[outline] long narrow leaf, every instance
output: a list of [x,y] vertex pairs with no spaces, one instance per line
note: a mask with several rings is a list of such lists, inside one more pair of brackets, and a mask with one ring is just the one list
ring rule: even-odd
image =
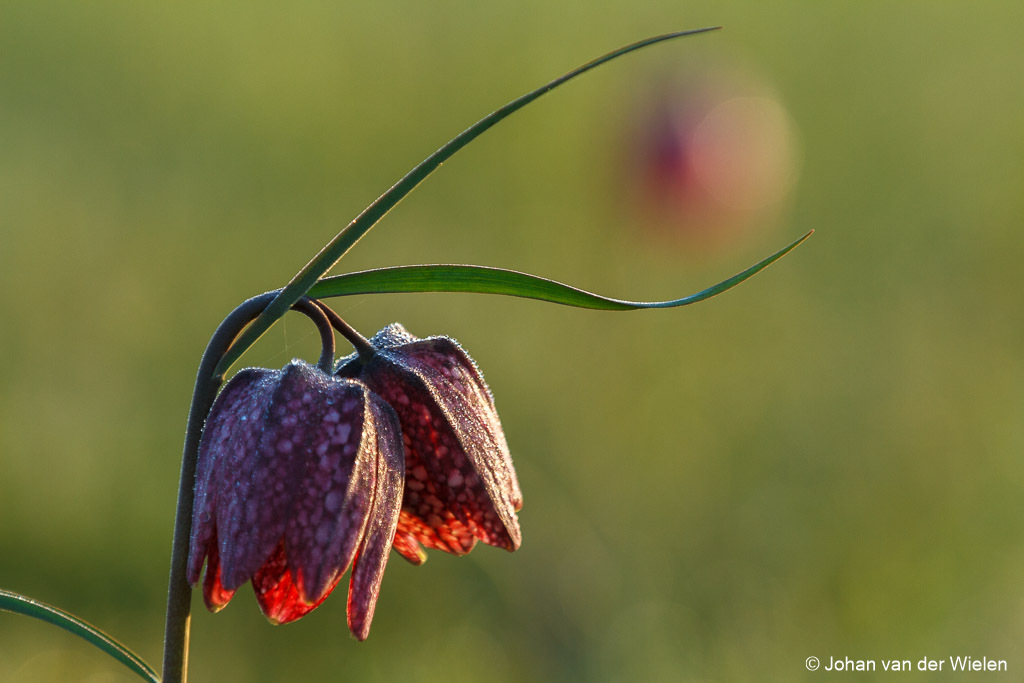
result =
[[314,284],[335,265],[342,256],[392,208],[444,162],[484,132],[508,116],[560,85],[596,67],[641,48],[674,38],[711,31],[719,27],[711,27],[656,36],[622,47],[585,64],[538,88],[508,103],[472,125],[429,156],[377,199],[329,242],[286,286],[264,311],[243,333],[217,366],[214,375],[221,375],[298,300],[307,293]]
[[153,683],[159,683],[160,679],[156,672],[131,650],[103,632],[77,617],[65,611],[47,604],[10,591],[0,589],[0,611],[4,610],[36,618],[64,629],[80,637],[120,662],[142,678]]
[[512,270],[480,266],[443,264],[400,266],[355,272],[322,279],[310,289],[309,296],[316,298],[363,294],[422,292],[465,292],[509,295],[582,308],[613,311],[677,307],[702,301],[728,290],[756,274],[782,257],[809,237],[813,230],[790,245],[739,273],[713,286],[696,293],[674,300],[648,302],[628,301],[599,295],[548,279]]

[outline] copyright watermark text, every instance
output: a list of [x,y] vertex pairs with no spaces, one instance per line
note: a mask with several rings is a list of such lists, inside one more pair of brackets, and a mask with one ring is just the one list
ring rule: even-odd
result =
[[829,656],[821,660],[817,657],[811,656],[805,660],[805,668],[810,671],[837,672],[855,672],[860,671],[885,672],[936,671],[959,672],[1008,672],[1007,660],[990,658],[986,656],[979,657],[969,656],[951,656],[945,659],[935,659],[926,656],[919,659],[856,659],[846,656],[841,657]]

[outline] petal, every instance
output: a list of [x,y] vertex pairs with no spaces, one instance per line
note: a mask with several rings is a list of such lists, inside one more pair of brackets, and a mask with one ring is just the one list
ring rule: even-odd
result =
[[476,364],[455,340],[445,337],[432,337],[408,345],[402,350],[411,364],[418,363],[417,368],[428,382],[437,390],[454,416],[461,417],[471,411],[477,411],[479,421],[478,428],[485,430],[492,447],[482,463],[492,475],[496,484],[501,490],[500,498],[510,503],[516,512],[522,508],[522,496],[502,427],[496,411],[492,394]]
[[226,606],[236,591],[225,589],[221,581],[221,571],[216,540],[216,533],[214,532],[203,584],[203,591],[204,603],[211,612],[216,612]]
[[477,541],[472,531],[455,518],[450,510],[440,510],[436,513],[427,513],[423,518],[411,506],[410,499],[407,492],[398,524],[398,533],[403,533],[413,540],[417,545],[422,544],[428,548],[440,550],[457,555],[464,555],[471,551]]
[[443,338],[430,338],[378,353],[366,366],[361,375],[368,385],[392,404],[399,415],[405,442],[408,479],[403,509],[435,531],[436,538],[416,536],[427,545],[457,553],[467,552],[472,546],[464,534],[512,551],[520,546],[521,535],[515,513],[522,500],[504,436],[490,393],[471,360],[453,341]]
[[325,409],[310,446],[305,477],[299,485],[295,505],[286,533],[286,547],[300,593],[309,602],[317,601],[347,568],[355,553],[369,514],[375,475],[375,445],[364,429],[369,390],[361,381],[329,378],[317,400],[322,402]]
[[349,628],[358,640],[365,640],[368,635],[382,578],[396,530],[403,493],[404,463],[399,421],[391,407],[372,393],[369,409],[372,413],[372,419],[367,420],[367,437],[373,442],[376,468],[376,484],[374,488],[372,506],[365,532],[351,575],[347,609]]
[[402,530],[402,516],[404,512],[400,514],[398,527],[394,538],[392,544],[393,549],[398,552],[401,556],[414,565],[418,566],[423,564],[427,559],[426,553],[414,535]]
[[328,376],[300,361],[293,361],[280,371],[269,398],[262,403],[264,410],[250,430],[241,432],[239,439],[231,444],[231,457],[225,464],[225,475],[218,478],[217,525],[219,533],[224,585],[231,590],[249,580],[264,563],[284,535],[300,483],[305,474],[306,456],[326,406],[317,400],[317,385],[328,381]]
[[248,417],[257,407],[267,388],[266,380],[269,370],[245,369],[236,374],[216,399],[204,428],[198,454],[196,470],[195,493],[187,577],[189,583],[194,584],[198,582],[200,572],[214,535],[217,479],[223,471],[223,462],[228,459],[239,430],[252,430]]
[[329,587],[321,598],[310,604],[302,599],[294,580],[294,576],[286,555],[282,540],[262,567],[257,570],[252,579],[252,584],[260,609],[269,621],[275,625],[288,623],[305,615],[320,605],[326,598],[337,583],[337,579]]

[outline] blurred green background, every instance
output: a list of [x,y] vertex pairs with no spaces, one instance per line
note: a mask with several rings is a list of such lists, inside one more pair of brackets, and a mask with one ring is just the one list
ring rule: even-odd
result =
[[[246,588],[216,617],[194,602],[192,680],[719,681],[821,679],[803,669],[805,657],[910,658],[974,655],[1008,660],[1011,681],[1024,673],[1024,274],[1024,95],[1021,3],[589,2],[462,3],[30,2],[3,0],[0,32],[0,585],[61,606],[98,624],[159,665],[170,535],[185,417],[199,355],[215,326],[241,299],[281,285],[366,204],[446,139],[510,98],[618,45],[669,30],[724,24],[727,30],[651,48],[595,72],[534,104],[460,153],[383,221],[339,266],[343,270],[415,262],[468,262],[517,268],[626,298],[674,298],[719,281],[813,228],[812,240],[757,278],[711,302],[672,311],[601,313],[480,295],[395,295],[335,300],[335,309],[366,334],[398,319],[417,335],[451,334],[471,350],[494,390],[524,492],[523,547],[512,555],[484,546],[462,559],[435,552],[421,569],[392,557],[369,640],[360,645],[347,634],[342,591],[295,625],[269,627]],[[800,173],[788,197],[739,236],[709,250],[655,237],[632,214],[621,163],[622,131],[659,73],[736,63],[768,84],[791,118]],[[0,680],[132,680],[92,648],[48,625],[0,613]],[[314,330],[293,313],[246,356],[245,363],[280,366],[294,356],[315,359]]]

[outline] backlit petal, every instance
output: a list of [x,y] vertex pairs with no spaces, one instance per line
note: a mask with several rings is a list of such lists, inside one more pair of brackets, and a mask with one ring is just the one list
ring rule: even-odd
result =
[[243,432],[252,433],[258,420],[252,420],[250,416],[254,412],[259,413],[261,403],[272,386],[268,379],[268,374],[273,375],[271,371],[256,369],[246,369],[239,372],[224,389],[215,401],[205,426],[198,454],[189,559],[186,579],[193,584],[198,583],[200,571],[208,553],[214,530],[217,499],[216,491],[218,478],[222,476],[223,468],[238,443],[246,440]]
[[[496,490],[489,492],[493,498],[511,506],[515,512],[522,508],[522,497],[503,430],[494,405],[493,396],[476,364],[458,343],[448,337],[432,337],[408,345],[403,349],[410,365],[416,368],[435,390],[452,415],[463,424],[470,424],[476,416],[476,427],[467,427],[467,433],[477,428],[486,432],[485,447],[477,451],[481,459],[479,465],[489,472]],[[509,519],[515,520],[514,515],[508,514]]]
[[209,547],[209,556],[203,584],[203,591],[204,603],[211,612],[216,612],[223,608],[230,601],[234,594],[235,590],[226,590],[221,583],[221,572],[219,560],[219,554],[216,541],[216,534],[214,533],[212,543]]
[[313,602],[322,597],[323,593],[348,567],[355,553],[369,514],[375,477],[375,444],[367,433],[370,426],[364,416],[371,393],[361,382],[331,378],[325,383],[319,399],[326,407],[311,444],[305,477],[299,485],[294,509],[288,525],[286,543],[289,559],[296,572],[296,582],[305,600]]
[[427,555],[423,548],[417,540],[412,534],[403,531],[401,527],[401,514],[399,520],[399,525],[393,540],[393,548],[397,552],[405,559],[411,563],[418,566],[423,564],[427,560]]
[[281,540],[293,501],[296,484],[302,473],[299,467],[302,452],[309,437],[307,426],[308,413],[319,411],[307,386],[308,374],[316,371],[305,364],[291,363],[281,371],[274,373],[272,394],[262,402],[258,422],[231,443],[231,457],[225,464],[225,476],[219,477],[217,511],[217,523],[224,585],[232,590],[249,580]]
[[287,560],[282,542],[273,552],[266,562],[252,577],[252,585],[261,610],[269,621],[276,625],[288,623],[305,615],[320,605],[326,598],[337,583],[337,578],[320,599],[312,603],[305,602],[301,597],[295,582],[292,570]]
[[376,472],[372,506],[365,532],[351,576],[347,610],[349,627],[357,639],[364,640],[368,636],[381,582],[396,528],[402,499],[404,475],[404,459],[398,419],[393,410],[378,397],[374,396],[368,409],[375,415],[366,428],[366,438],[372,442]]

